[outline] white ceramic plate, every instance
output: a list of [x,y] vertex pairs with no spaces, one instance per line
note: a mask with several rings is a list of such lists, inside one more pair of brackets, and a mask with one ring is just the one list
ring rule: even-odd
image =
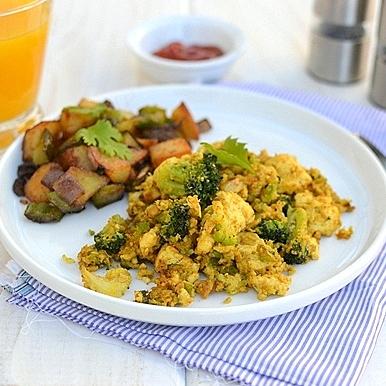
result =
[[231,304],[223,304],[226,294],[215,294],[204,300],[199,298],[188,308],[170,308],[136,303],[131,301],[133,289],[146,288],[145,284],[136,279],[124,299],[118,299],[100,294],[82,287],[77,266],[62,263],[61,257],[63,253],[75,257],[81,245],[92,242],[88,229],[100,229],[108,217],[116,212],[125,215],[126,199],[97,211],[91,204],[82,213],[65,216],[60,223],[43,225],[30,222],[23,215],[23,207],[11,189],[17,167],[21,160],[20,139],[14,143],[1,160],[0,169],[1,182],[0,197],[0,232],[1,240],[13,258],[31,274],[47,286],[72,299],[105,312],[137,320],[174,325],[211,325],[237,323],[264,318],[284,313],[315,302],[333,293],[351,281],[363,271],[378,254],[386,238],[386,181],[385,174],[376,158],[361,142],[329,120],[296,106],[271,98],[252,93],[211,86],[160,86],[131,89],[100,96],[99,100],[110,99],[117,107],[135,110],[145,104],[156,104],[170,108],[174,107],[183,99],[197,118],[208,117],[214,126],[213,130],[201,139],[207,141],[222,139],[230,135],[236,136],[248,144],[249,149],[257,151],[266,147],[271,153],[286,152],[296,155],[304,165],[318,167],[327,177],[340,196],[352,198],[357,210],[342,217],[345,226],[353,225],[355,232],[349,241],[339,241],[334,237],[321,240],[321,259],[298,268],[287,296],[279,298],[271,298],[262,302],[256,300],[254,291],[234,296]]

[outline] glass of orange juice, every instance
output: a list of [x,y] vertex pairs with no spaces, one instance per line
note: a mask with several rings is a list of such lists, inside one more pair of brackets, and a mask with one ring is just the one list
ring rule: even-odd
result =
[[36,122],[40,117],[40,111],[37,103],[37,99],[47,37],[51,4],[51,0],[0,0],[0,153],[10,144],[17,135]]

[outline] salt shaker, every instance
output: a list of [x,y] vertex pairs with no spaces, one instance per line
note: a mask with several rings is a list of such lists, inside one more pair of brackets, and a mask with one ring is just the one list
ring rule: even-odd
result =
[[308,68],[311,74],[320,79],[331,82],[338,83],[349,83],[359,80],[364,76],[366,69],[369,46],[369,36],[366,22],[368,22],[372,14],[373,6],[373,0],[315,0],[314,7],[314,13],[317,20],[314,27],[311,32],[311,42]]
[[381,3],[379,19],[378,36],[378,43],[374,65],[372,85],[371,87],[370,96],[371,100],[380,106],[386,109],[386,1],[382,0]]

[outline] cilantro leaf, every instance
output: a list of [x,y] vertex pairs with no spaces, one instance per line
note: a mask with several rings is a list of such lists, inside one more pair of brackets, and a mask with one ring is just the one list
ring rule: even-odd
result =
[[249,171],[253,171],[251,165],[248,159],[248,151],[243,143],[238,142],[237,138],[228,137],[224,142],[222,148],[218,149],[212,145],[207,143],[201,143],[206,151],[213,154],[217,157],[220,164],[229,165],[236,165],[241,167]]
[[78,130],[75,136],[76,140],[82,140],[87,146],[95,146],[97,147],[108,156],[115,156],[122,159],[129,160],[132,154],[128,147],[123,143],[121,143],[122,137],[121,133],[107,120],[98,120],[95,124],[89,127]]

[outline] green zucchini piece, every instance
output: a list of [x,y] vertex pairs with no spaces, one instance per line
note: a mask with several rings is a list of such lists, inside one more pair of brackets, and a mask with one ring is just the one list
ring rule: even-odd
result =
[[43,202],[39,203],[31,203],[27,205],[24,215],[30,220],[37,223],[42,223],[59,222],[64,215],[57,207],[49,203]]
[[68,213],[76,213],[82,211],[84,208],[84,206],[78,206],[70,205],[60,197],[55,191],[48,193],[48,198],[50,203],[57,207],[61,212],[65,214]]
[[92,200],[94,206],[98,209],[110,204],[119,200],[123,197],[125,189],[124,185],[120,184],[110,184],[101,188],[98,192],[93,195]]
[[52,159],[54,152],[54,138],[52,134],[46,129],[43,132],[41,137],[36,147],[33,152],[32,157],[32,162],[36,165],[41,165],[48,162]]

